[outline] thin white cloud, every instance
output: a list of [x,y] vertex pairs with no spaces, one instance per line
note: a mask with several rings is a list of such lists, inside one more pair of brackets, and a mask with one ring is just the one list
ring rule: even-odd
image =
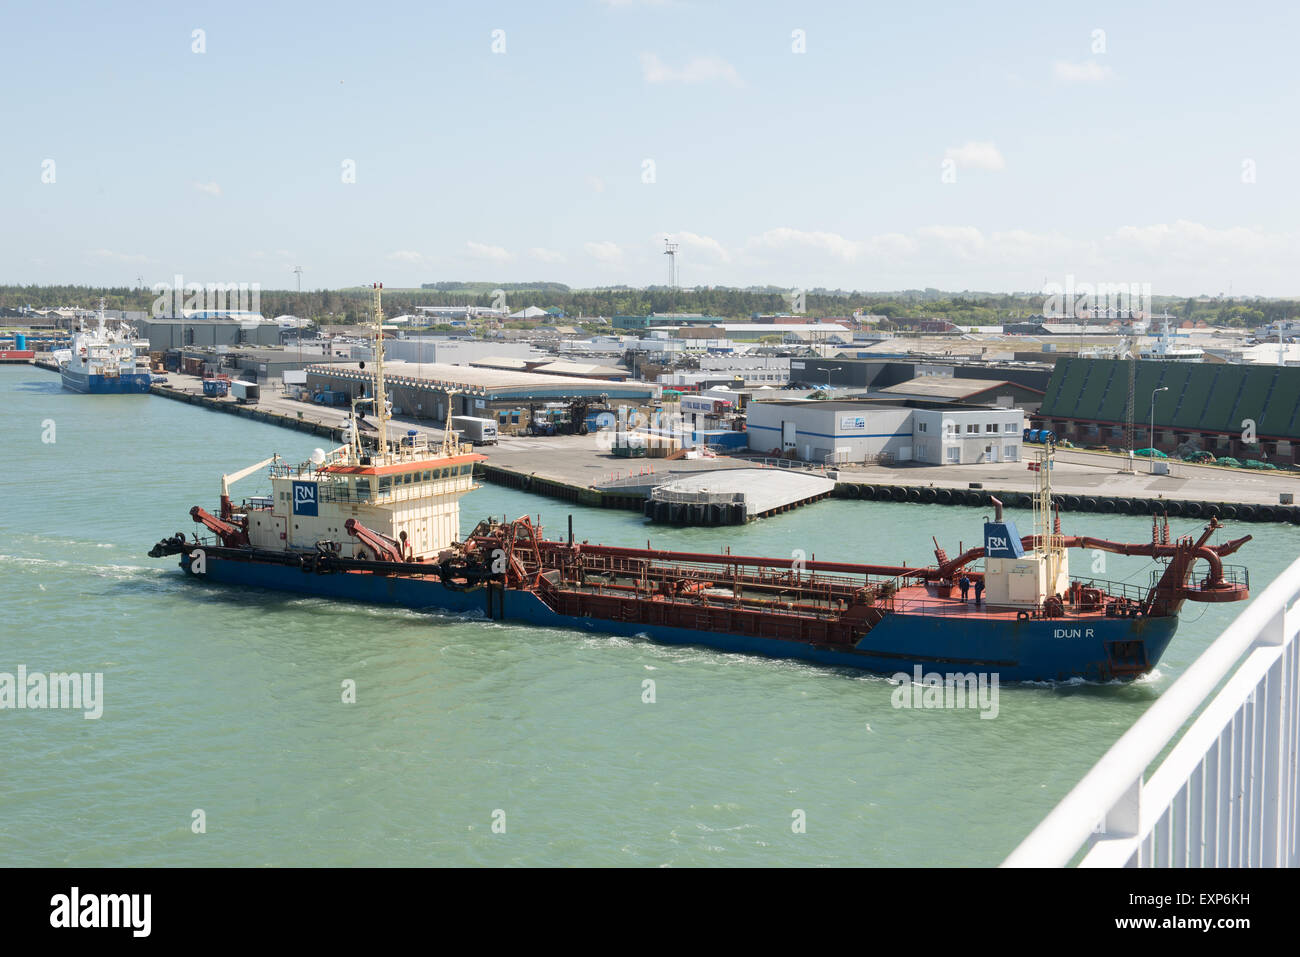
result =
[[623,259],[623,250],[616,243],[609,241],[603,242],[588,242],[584,244],[585,251],[593,258],[605,264],[620,264]]
[[999,171],[1005,169],[1005,161],[999,150],[992,142],[982,141],[970,141],[958,147],[949,147],[945,152],[945,159],[953,160],[960,169],[978,169],[990,171]]
[[605,189],[605,183],[603,179],[594,175],[587,175],[586,180],[589,187],[596,193],[602,193]]
[[797,284],[864,289],[906,288],[910,285],[931,285],[946,289],[1037,290],[1046,281],[1064,282],[1067,274],[1087,283],[1150,283],[1156,295],[1219,292],[1234,280],[1238,289],[1253,288],[1275,295],[1288,294],[1288,288],[1277,289],[1276,279],[1294,269],[1294,250],[1300,247],[1300,230],[1282,232],[1244,226],[1219,227],[1182,220],[1165,223],[1121,226],[1106,233],[1043,231],[1019,228],[986,232],[966,223],[932,224],[905,232],[881,233],[858,238],[779,226],[750,237],[738,250],[727,279],[738,284],[761,281],[764,276],[796,277]]
[[529,256],[533,259],[545,263],[561,263],[565,261],[565,256],[562,252],[540,247],[534,247],[529,250]]
[[930,241],[939,245],[963,259],[969,260],[976,259],[986,250],[988,243],[981,231],[973,226],[950,226],[939,225],[920,228],[915,231],[915,236],[922,241]]
[[859,243],[835,233],[815,231],[809,232],[787,227],[776,227],[750,239],[747,243],[747,247],[761,250],[778,251],[792,249],[810,249],[847,262],[855,259],[861,250]]
[[719,81],[735,87],[744,86],[734,66],[720,57],[712,55],[692,57],[682,68],[674,68],[665,63],[655,53],[643,53],[640,57],[643,79],[650,84],[695,84]]
[[223,193],[220,186],[216,181],[204,182],[193,182],[193,188],[199,191],[214,196],[219,196]]
[[1110,67],[1100,64],[1094,60],[1088,60],[1078,63],[1063,61],[1056,61],[1053,66],[1053,75],[1059,81],[1071,84],[1096,84],[1105,82],[1114,76],[1113,72]]
[[470,254],[476,258],[502,263],[511,262],[514,258],[513,254],[504,248],[499,246],[484,244],[472,241],[466,241],[466,247]]
[[684,252],[702,254],[708,258],[719,262],[726,263],[731,261],[731,256],[725,247],[717,240],[711,237],[695,234],[691,232],[678,232],[672,234],[660,233],[655,236],[653,241],[656,250],[662,253],[664,241],[668,239],[678,243]]
[[1287,258],[1297,247],[1297,238],[1294,234],[1274,233],[1251,227],[1216,228],[1185,220],[1178,220],[1171,224],[1154,224],[1146,226],[1122,226],[1107,238],[1107,242],[1116,244],[1118,249],[1134,254],[1176,258],[1186,261],[1209,261],[1265,259],[1276,257],[1280,260]]
[[398,250],[388,254],[387,260],[398,263],[420,265],[426,261],[426,257],[421,252],[410,250]]
[[130,264],[146,264],[158,262],[157,260],[142,254],[133,254],[123,253],[103,248],[90,251],[90,255],[96,259],[107,262]]

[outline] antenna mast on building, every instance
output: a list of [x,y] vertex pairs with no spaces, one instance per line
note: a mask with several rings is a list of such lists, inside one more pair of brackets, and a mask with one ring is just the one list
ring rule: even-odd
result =
[[679,248],[679,244],[665,238],[665,249],[664,253],[668,258],[669,288],[675,290],[677,287],[677,275],[676,256]]

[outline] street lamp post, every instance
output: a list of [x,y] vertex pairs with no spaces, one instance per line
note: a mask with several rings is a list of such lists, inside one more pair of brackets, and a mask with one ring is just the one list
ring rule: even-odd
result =
[[1161,387],[1153,390],[1151,398],[1151,430],[1149,436],[1149,445],[1151,464],[1150,470],[1153,475],[1155,472],[1154,421],[1154,404],[1156,395],[1161,392],[1168,391],[1168,387]]

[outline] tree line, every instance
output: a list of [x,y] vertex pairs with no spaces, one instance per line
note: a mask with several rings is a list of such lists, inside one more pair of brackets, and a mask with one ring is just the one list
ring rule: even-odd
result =
[[[673,313],[698,313],[730,320],[790,312],[794,306],[787,292],[775,289],[712,287],[673,289],[669,287],[572,289],[557,283],[512,284],[468,283],[437,283],[434,288],[384,290],[384,306],[387,317],[415,311],[415,306],[494,306],[503,293],[507,309],[515,312],[528,306],[559,307],[568,319]],[[805,313],[819,317],[846,317],[857,311],[883,316],[892,321],[939,318],[961,325],[997,324],[1041,314],[1045,296],[1026,294],[956,293],[928,289],[881,293],[844,292],[839,290],[813,290],[803,293]],[[24,306],[42,309],[61,306],[95,307],[102,295],[108,309],[149,312],[157,296],[150,288],[63,285],[4,285],[0,287],[0,315],[13,316]],[[260,290],[260,310],[268,318],[289,314],[329,324],[351,324],[369,320],[371,290],[359,287],[304,291]],[[1300,317],[1300,301],[1280,299],[1261,300],[1199,299],[1157,296],[1152,301],[1157,312],[1167,310],[1181,320],[1205,321],[1210,324],[1251,328],[1278,320]]]

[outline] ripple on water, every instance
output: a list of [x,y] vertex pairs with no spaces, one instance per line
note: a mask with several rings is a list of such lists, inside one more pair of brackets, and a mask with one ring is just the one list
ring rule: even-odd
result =
[[[15,435],[0,495],[11,502],[39,483],[38,508],[4,511],[0,560],[0,669],[103,670],[105,711],[97,722],[63,710],[5,715],[24,754],[40,757],[40,777],[0,777],[0,811],[9,862],[18,864],[223,866],[419,864],[677,866],[708,864],[994,864],[1007,852],[1230,620],[1234,609],[1217,605],[1182,626],[1158,672],[1131,684],[1003,685],[996,721],[975,713],[894,709],[888,677],[648,641],[264,592],[237,593],[184,578],[173,560],[144,557],[156,540],[190,527],[188,508],[214,499],[217,475],[273,452],[303,460],[321,440],[150,396],[126,405],[22,388],[33,373],[0,368],[0,387],[14,421],[43,416],[58,401],[59,441],[44,447],[36,433]],[[932,554],[931,533],[949,547],[978,536],[983,511],[830,500],[740,529],[650,528],[635,514],[563,504],[487,485],[462,503],[466,528],[486,514],[537,514],[557,528],[571,512],[580,539],[678,549],[781,555],[799,549],[824,560],[918,562]],[[1258,590],[1297,552],[1297,531],[1283,526],[1251,526],[1256,539],[1240,553]],[[1099,537],[1147,539],[1150,525],[1136,516],[1066,516],[1066,522]],[[122,435],[167,435],[166,458],[123,453]],[[1115,557],[1107,577],[1141,576],[1143,562]],[[210,840],[196,840],[188,827],[195,807],[207,812]],[[241,496],[269,491],[259,476],[240,483]],[[85,478],[87,461],[107,463],[93,485]],[[655,681],[654,704],[642,700],[645,678]],[[496,811],[505,812],[506,834],[492,833]],[[806,816],[806,834],[791,830],[796,810]],[[356,704],[342,700],[351,681]]]

